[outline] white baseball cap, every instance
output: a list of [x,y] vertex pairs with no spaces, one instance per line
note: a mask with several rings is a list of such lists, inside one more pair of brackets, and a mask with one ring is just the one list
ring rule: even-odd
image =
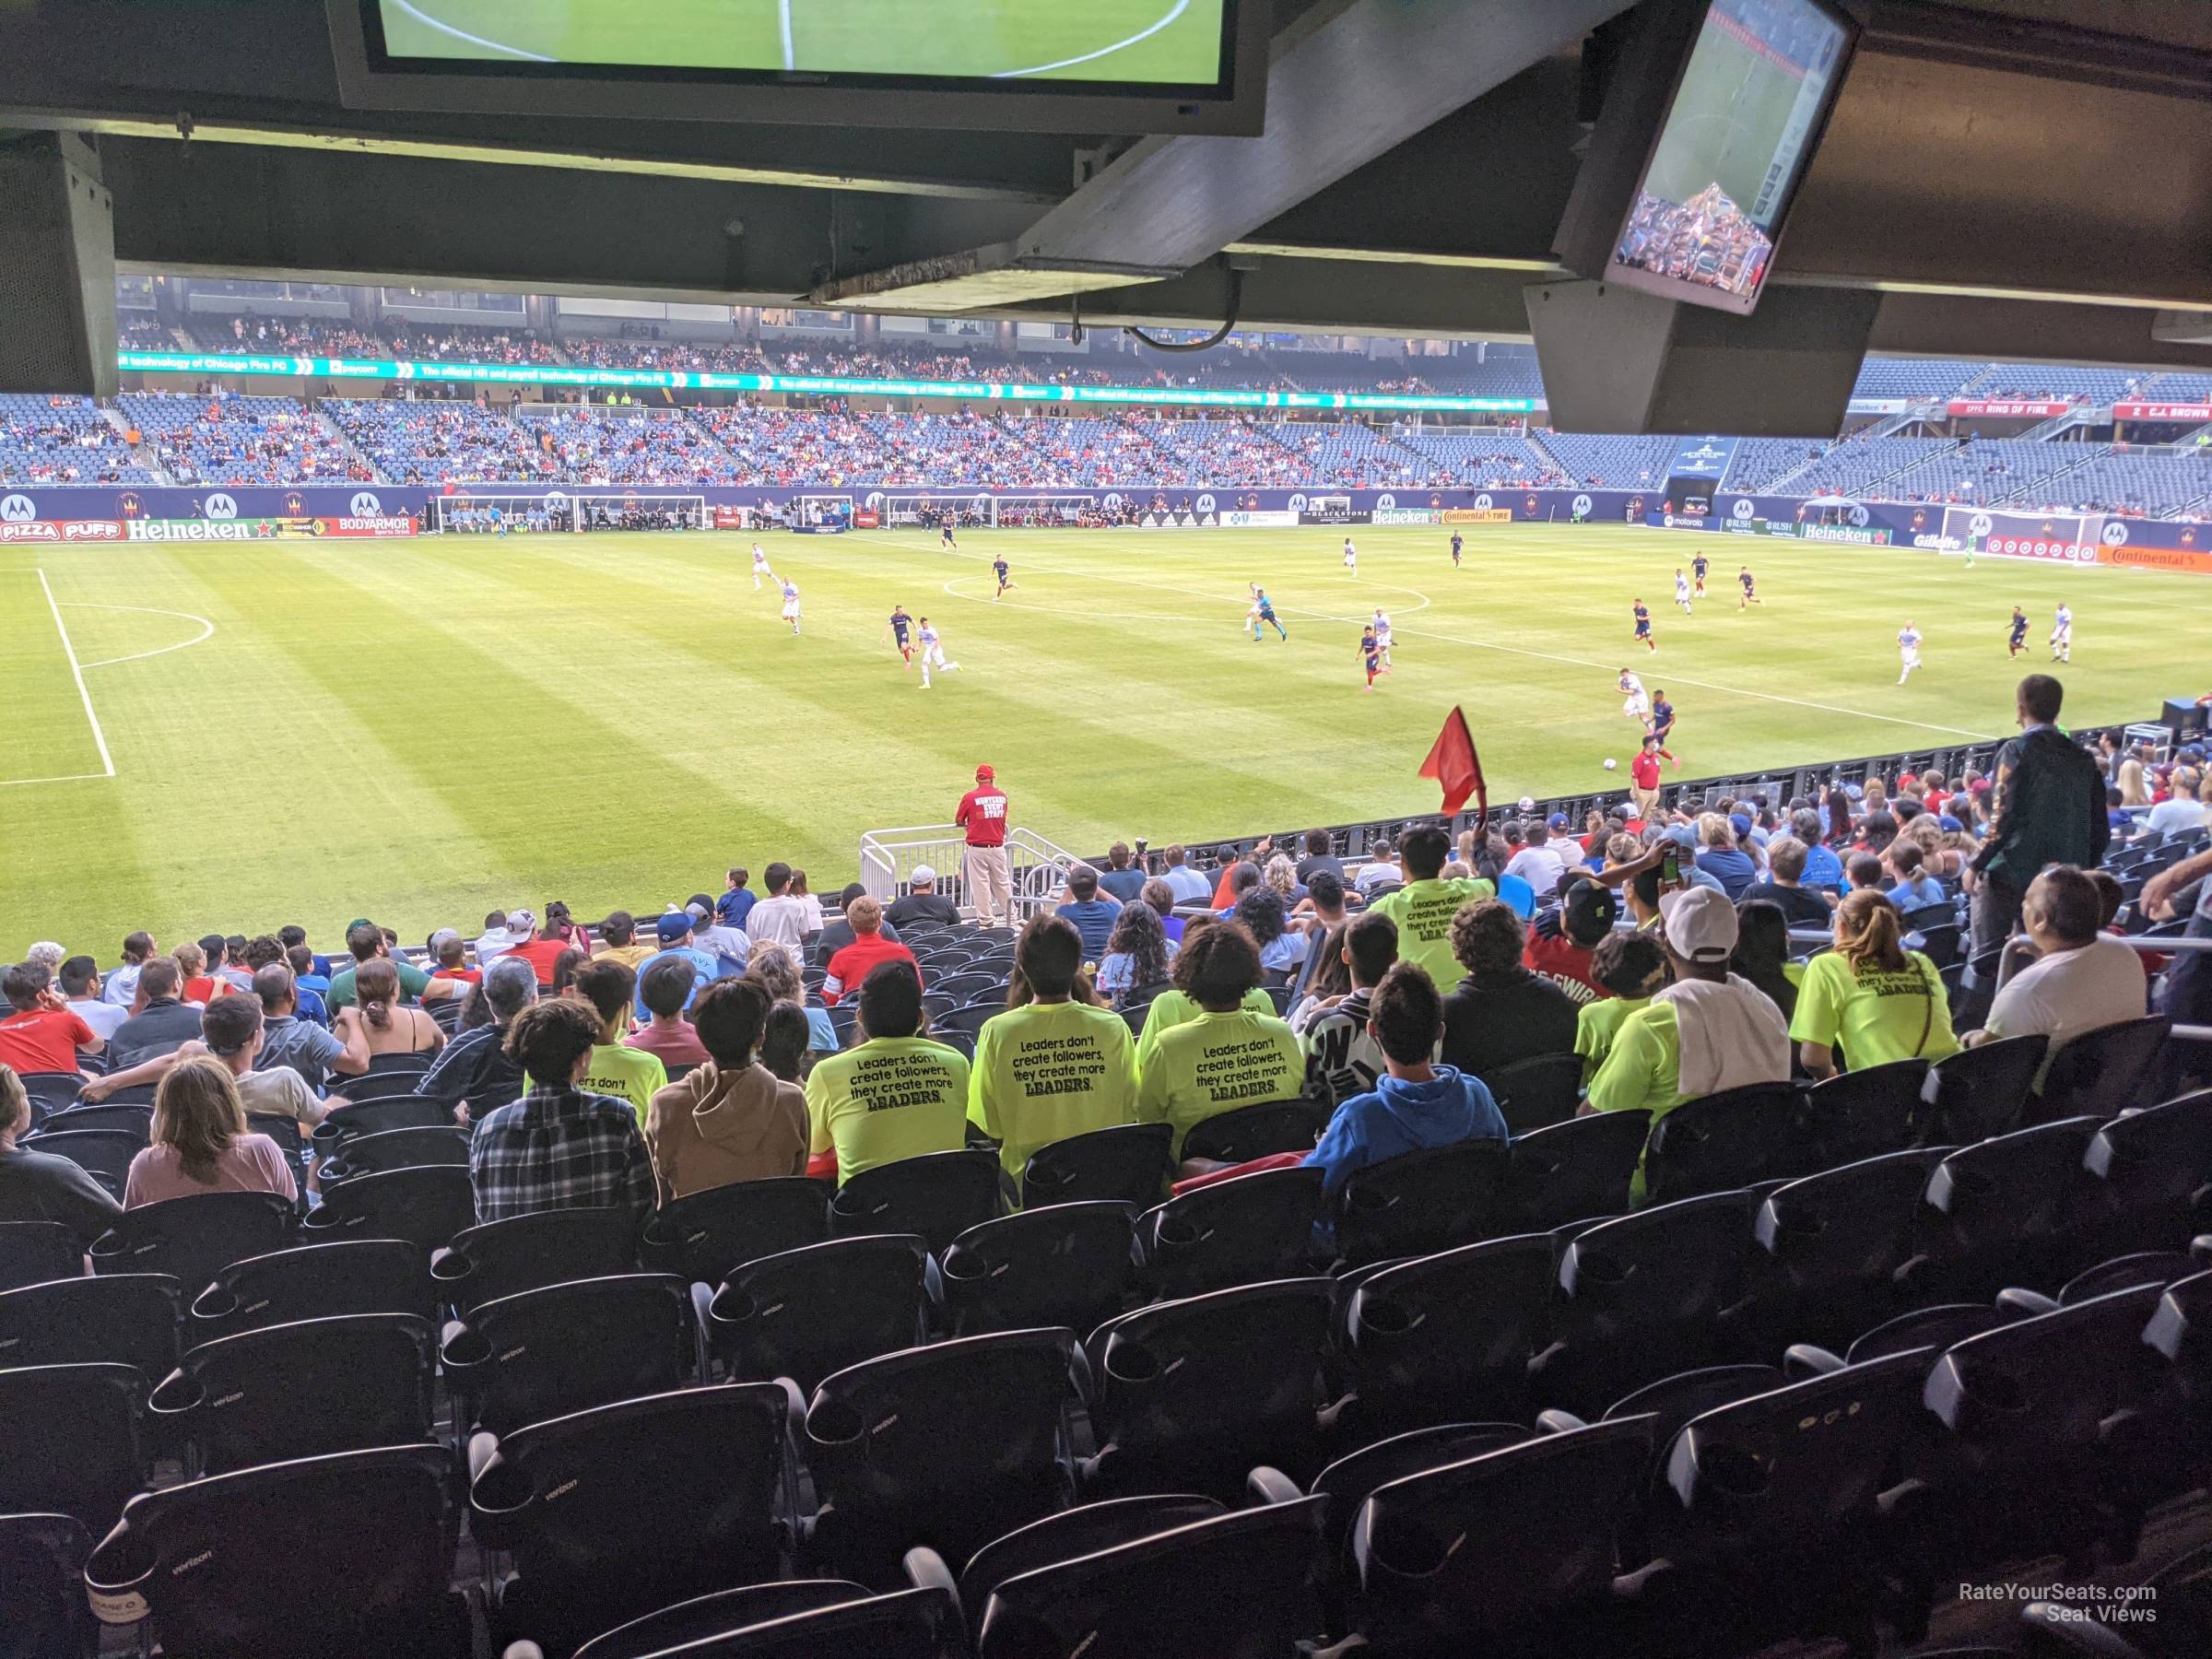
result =
[[910,872],[910,884],[917,886],[934,884],[937,878],[937,874],[933,867],[926,865],[916,865]]
[[1733,955],[1739,935],[1737,913],[1723,893],[1706,887],[1693,887],[1686,890],[1664,894],[1658,901],[1667,944],[1677,955],[1700,963],[1724,963]]

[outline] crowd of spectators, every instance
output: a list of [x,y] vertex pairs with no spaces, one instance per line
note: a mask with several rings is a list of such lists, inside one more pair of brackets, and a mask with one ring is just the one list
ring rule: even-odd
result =
[[140,484],[153,482],[155,476],[142,465],[121,432],[90,399],[63,394],[0,394],[0,481],[11,484]]
[[556,343],[523,329],[474,324],[420,324],[388,319],[382,329],[391,350],[402,359],[499,364],[553,365],[564,360]]
[[562,478],[559,466],[516,421],[479,402],[422,402],[390,399],[328,399],[323,408],[372,461],[386,481],[435,485],[458,482],[545,482]]
[[707,431],[674,409],[659,412],[640,408],[611,410],[587,406],[555,406],[523,421],[524,430],[563,479],[581,484],[649,485],[723,484],[759,481],[746,477],[740,463]]
[[375,476],[320,415],[294,400],[233,394],[219,388],[210,395],[130,394],[118,400],[121,413],[168,477],[179,484],[271,485],[343,481],[371,481]]
[[391,341],[346,321],[314,317],[267,317],[247,312],[226,316],[196,315],[189,324],[195,342],[206,350],[246,354],[324,355],[371,359],[385,357],[393,348]]

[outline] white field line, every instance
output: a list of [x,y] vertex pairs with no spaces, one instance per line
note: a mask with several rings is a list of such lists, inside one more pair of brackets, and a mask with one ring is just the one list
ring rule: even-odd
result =
[[432,16],[409,0],[390,0],[393,5],[429,28],[467,43],[521,59],[542,63],[552,63],[559,61],[548,55],[491,41],[459,29]]
[[[1175,0],[1171,9],[1154,23],[1124,39],[1092,52],[1058,61],[1020,69],[995,72],[988,78],[1019,78],[1040,75],[1107,57],[1142,41],[1173,25],[1188,9],[1191,0]],[[787,17],[789,0],[784,0]]]
[[116,771],[104,734],[89,696],[81,666],[53,596],[44,571],[41,567],[37,573],[64,647],[78,694],[92,732],[102,764],[101,776],[112,778]]
[[90,669],[147,659],[194,646],[212,637],[217,630],[213,621],[194,614],[164,608],[74,602],[68,608],[93,609],[167,616],[199,624],[202,631],[193,639],[151,650],[83,664],[84,668]]

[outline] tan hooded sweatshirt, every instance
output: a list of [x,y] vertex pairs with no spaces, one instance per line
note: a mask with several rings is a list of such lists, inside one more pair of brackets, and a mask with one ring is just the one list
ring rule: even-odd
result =
[[811,1135],[804,1091],[799,1086],[782,1081],[757,1063],[726,1073],[709,1062],[653,1094],[644,1130],[655,1169],[661,1203],[736,1182],[805,1174]]

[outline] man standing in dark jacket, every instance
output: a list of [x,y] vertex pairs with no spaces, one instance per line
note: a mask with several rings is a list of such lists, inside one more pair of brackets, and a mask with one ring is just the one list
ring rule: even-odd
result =
[[2002,945],[2019,923],[2023,895],[2037,873],[2053,863],[2096,868],[2112,834],[2105,808],[2105,782],[2093,756],[2055,727],[2064,691],[2057,678],[2038,673],[2022,679],[2018,689],[2018,719],[2023,733],[2000,749],[1992,800],[1992,830],[1967,871],[1966,886],[1972,898],[1971,947],[1968,995],[1958,1023],[1965,1030],[1989,1003]]

